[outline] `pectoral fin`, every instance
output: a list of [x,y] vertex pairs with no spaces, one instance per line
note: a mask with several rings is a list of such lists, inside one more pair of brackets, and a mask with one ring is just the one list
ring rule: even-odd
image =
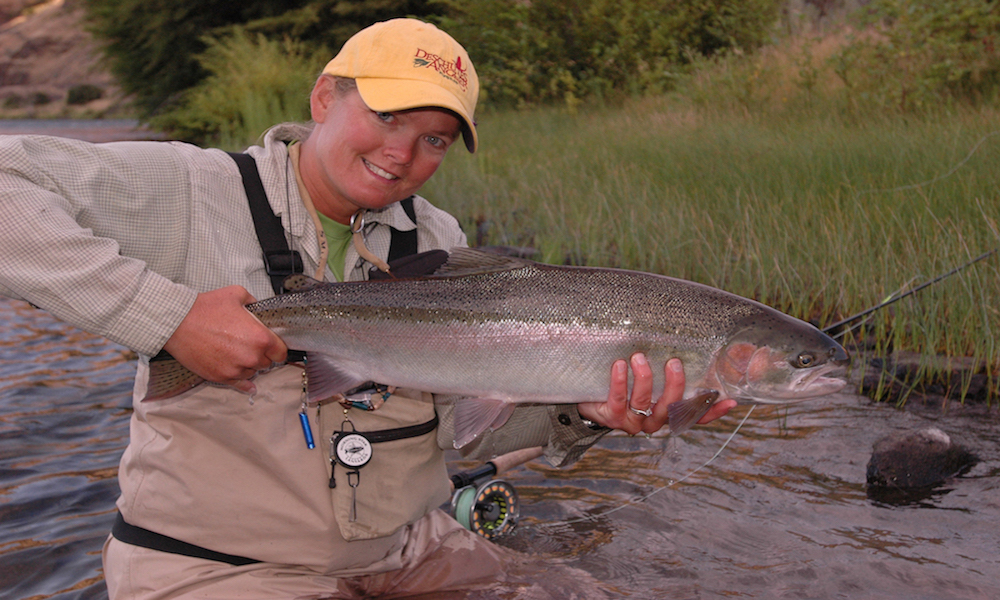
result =
[[457,400],[454,412],[454,425],[455,429],[454,448],[461,448],[474,440],[488,429],[495,430],[506,422],[514,411],[515,405],[498,400],[471,398],[466,398]]
[[308,395],[310,401],[319,401],[344,392],[366,382],[366,378],[347,372],[329,357],[318,353],[310,352],[306,361],[306,372],[308,380]]
[[678,434],[690,428],[701,419],[718,399],[720,395],[718,390],[699,389],[694,396],[672,404],[668,407],[669,427],[671,434]]

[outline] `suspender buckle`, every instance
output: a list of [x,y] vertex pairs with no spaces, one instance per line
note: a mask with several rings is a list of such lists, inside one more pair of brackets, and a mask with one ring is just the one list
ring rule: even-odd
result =
[[264,252],[263,259],[265,264],[266,272],[273,282],[280,286],[286,277],[295,274],[300,274],[304,272],[304,266],[301,256],[298,251],[290,250],[278,250],[280,251]]

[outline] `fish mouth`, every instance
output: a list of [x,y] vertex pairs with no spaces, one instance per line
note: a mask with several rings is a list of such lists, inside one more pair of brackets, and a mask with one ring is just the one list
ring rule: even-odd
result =
[[844,365],[832,364],[826,364],[804,373],[795,379],[789,390],[795,398],[806,398],[835,392],[845,387],[847,383],[846,376],[847,370]]
[[847,370],[844,365],[827,364],[796,374],[795,378],[785,383],[765,389],[744,389],[737,399],[764,404],[789,404],[837,392],[844,388],[847,384],[846,374]]

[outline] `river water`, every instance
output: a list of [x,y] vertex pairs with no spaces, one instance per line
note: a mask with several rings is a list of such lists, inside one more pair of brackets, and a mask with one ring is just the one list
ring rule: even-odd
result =
[[[980,407],[953,407],[946,416],[936,409],[897,410],[849,393],[779,409],[758,407],[717,459],[680,483],[673,483],[706,463],[728,438],[748,408],[674,438],[607,436],[570,469],[551,469],[538,460],[504,475],[520,493],[522,520],[514,533],[498,543],[544,560],[556,559],[591,573],[616,598],[852,598],[961,599],[996,598],[1000,587],[1000,436],[996,411]],[[114,515],[117,463],[127,442],[133,360],[123,348],[75,329],[22,302],[0,300],[0,597],[63,600],[108,597],[101,575],[100,550]],[[883,505],[867,498],[864,473],[874,441],[890,432],[936,426],[981,456],[979,464],[926,499],[904,506]],[[473,466],[454,455],[449,462],[452,472]]]
[[[841,394],[780,409],[759,407],[715,460],[703,466],[724,444],[748,409],[740,406],[727,417],[674,438],[607,436],[570,469],[553,469],[536,460],[503,476],[519,490],[522,518],[517,530],[498,542],[543,562],[556,560],[589,572],[613,598],[828,598],[983,599],[1000,597],[1000,415],[984,406],[895,409],[853,394]],[[99,552],[113,520],[118,460],[127,442],[134,363],[126,349],[68,326],[22,302],[0,299],[0,599],[106,599]],[[869,499],[865,487],[865,469],[874,442],[890,432],[921,429],[936,426],[981,457],[975,468],[924,498],[905,505],[888,505]],[[452,472],[473,466],[454,455],[449,459]]]

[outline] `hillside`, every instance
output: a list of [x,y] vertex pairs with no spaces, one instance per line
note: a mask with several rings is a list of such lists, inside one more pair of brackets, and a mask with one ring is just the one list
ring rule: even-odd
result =
[[[83,26],[84,8],[80,0],[0,0],[0,118],[74,116],[104,116],[121,112],[125,105],[110,73],[101,67],[98,46]],[[72,107],[66,103],[68,91],[79,85],[92,85],[104,91],[102,98]]]

